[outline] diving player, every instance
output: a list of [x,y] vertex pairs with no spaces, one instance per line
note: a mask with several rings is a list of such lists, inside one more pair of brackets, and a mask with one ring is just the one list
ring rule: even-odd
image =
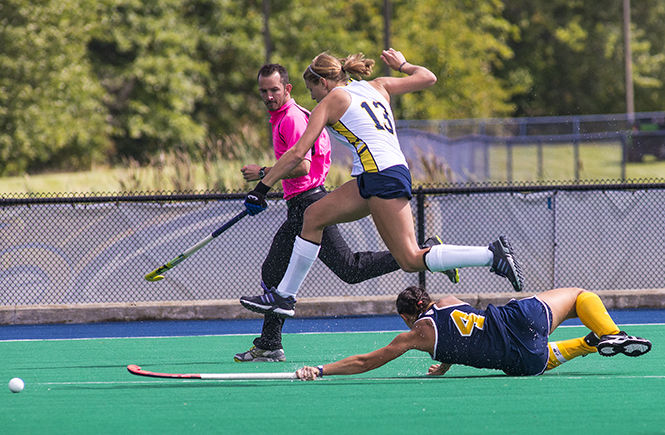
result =
[[[643,338],[628,335],[619,329],[607,312],[600,298],[594,293],[578,288],[561,288],[547,291],[525,299],[513,300],[502,306],[488,305],[487,309],[479,310],[451,295],[434,302],[421,287],[409,287],[400,293],[396,303],[398,312],[411,330],[398,335],[386,346],[367,354],[351,356],[339,361],[315,367],[305,366],[296,372],[300,379],[311,380],[327,375],[347,375],[365,372],[379,367],[413,349],[429,353],[438,363],[429,368],[428,375],[443,375],[455,364],[501,370],[508,375],[517,376],[538,375],[576,357],[596,352],[603,356],[613,356],[621,353],[632,357],[641,356],[651,349],[651,342]],[[592,331],[587,336],[569,340],[548,343],[548,335],[565,320],[577,317]]]

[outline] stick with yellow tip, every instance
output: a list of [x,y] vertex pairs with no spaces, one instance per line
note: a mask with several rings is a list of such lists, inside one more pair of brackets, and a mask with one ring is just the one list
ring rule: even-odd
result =
[[236,215],[222,226],[187,250],[162,266],[145,275],[145,280],[152,282],[160,281],[164,278],[163,273],[171,269],[184,260],[206,245],[222,233],[239,221],[248,214],[247,210],[244,210]]

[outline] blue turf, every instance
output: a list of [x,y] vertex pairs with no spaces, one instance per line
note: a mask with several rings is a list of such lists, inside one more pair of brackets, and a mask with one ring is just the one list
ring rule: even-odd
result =
[[[238,334],[260,334],[262,319],[252,319],[250,320],[214,320],[122,322],[83,324],[25,325],[14,325],[0,326],[0,340],[44,339],[99,338],[126,337],[180,336]],[[284,333],[317,332],[391,331],[405,330],[406,327],[398,315],[374,316],[327,318],[297,318],[286,320],[284,329]],[[609,312],[617,324],[665,323],[665,310],[644,309],[646,310],[619,310]],[[567,320],[563,325],[581,325],[579,320]]]
[[[0,340],[29,339],[66,339],[70,338],[180,336],[238,334],[248,334],[261,333],[262,319],[252,319],[250,320],[213,320],[167,321],[113,322],[85,324],[20,325],[0,326]],[[316,318],[297,318],[286,320],[283,333],[316,332],[380,331],[387,330],[402,330],[406,328],[399,316],[367,316],[365,317]]]

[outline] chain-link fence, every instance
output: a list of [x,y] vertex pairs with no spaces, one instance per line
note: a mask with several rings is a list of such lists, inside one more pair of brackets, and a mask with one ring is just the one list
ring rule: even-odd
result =
[[[26,305],[231,299],[260,292],[260,268],[274,234],[286,215],[286,204],[274,194],[267,210],[258,216],[247,216],[193,256],[165,274],[165,280],[148,283],[143,276],[198,242],[242,210],[242,195],[199,195],[155,195],[35,198],[5,197],[0,200],[0,305]],[[486,245],[503,233],[510,238],[526,273],[526,294],[561,286],[579,286],[594,290],[663,288],[662,266],[665,262],[665,184],[632,184],[624,185],[528,186],[487,186],[416,189],[411,205],[419,241],[437,233],[447,243],[463,245]],[[317,260],[298,295],[304,297],[393,295],[408,285],[420,283],[433,293],[473,294],[512,291],[508,281],[489,272],[487,267],[462,269],[460,284],[452,285],[442,274],[394,272],[359,284],[345,284]],[[351,249],[360,250],[386,249],[370,218],[339,226]]]

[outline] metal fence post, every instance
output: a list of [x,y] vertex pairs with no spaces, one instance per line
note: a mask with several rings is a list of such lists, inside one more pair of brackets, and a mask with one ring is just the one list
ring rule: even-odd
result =
[[628,146],[629,142],[628,141],[627,135],[628,134],[624,133],[620,135],[622,148],[621,173],[621,180],[625,182],[626,180],[626,165],[628,153]]
[[483,160],[485,179],[488,180],[490,179],[490,166],[489,162],[490,144],[491,138],[482,137],[483,147]]
[[507,174],[506,175],[508,183],[513,181],[513,143],[510,139],[506,139],[507,154],[506,165]]
[[538,140],[537,145],[537,162],[538,172],[537,170],[538,181],[540,181],[544,180],[544,166],[543,159],[544,161],[543,152],[543,144],[541,140]]
[[[422,190],[422,186],[419,186],[416,191],[416,234],[419,247],[422,246],[425,240],[425,224],[424,201],[425,195]],[[426,289],[426,275],[425,271],[421,271],[418,275],[419,275],[419,284],[421,287]]]
[[579,136],[581,131],[580,128],[580,122],[579,118],[575,117],[573,123],[573,134],[576,136],[573,142],[574,160],[574,179],[579,182],[580,178],[580,167],[581,163],[580,159],[579,142]]

